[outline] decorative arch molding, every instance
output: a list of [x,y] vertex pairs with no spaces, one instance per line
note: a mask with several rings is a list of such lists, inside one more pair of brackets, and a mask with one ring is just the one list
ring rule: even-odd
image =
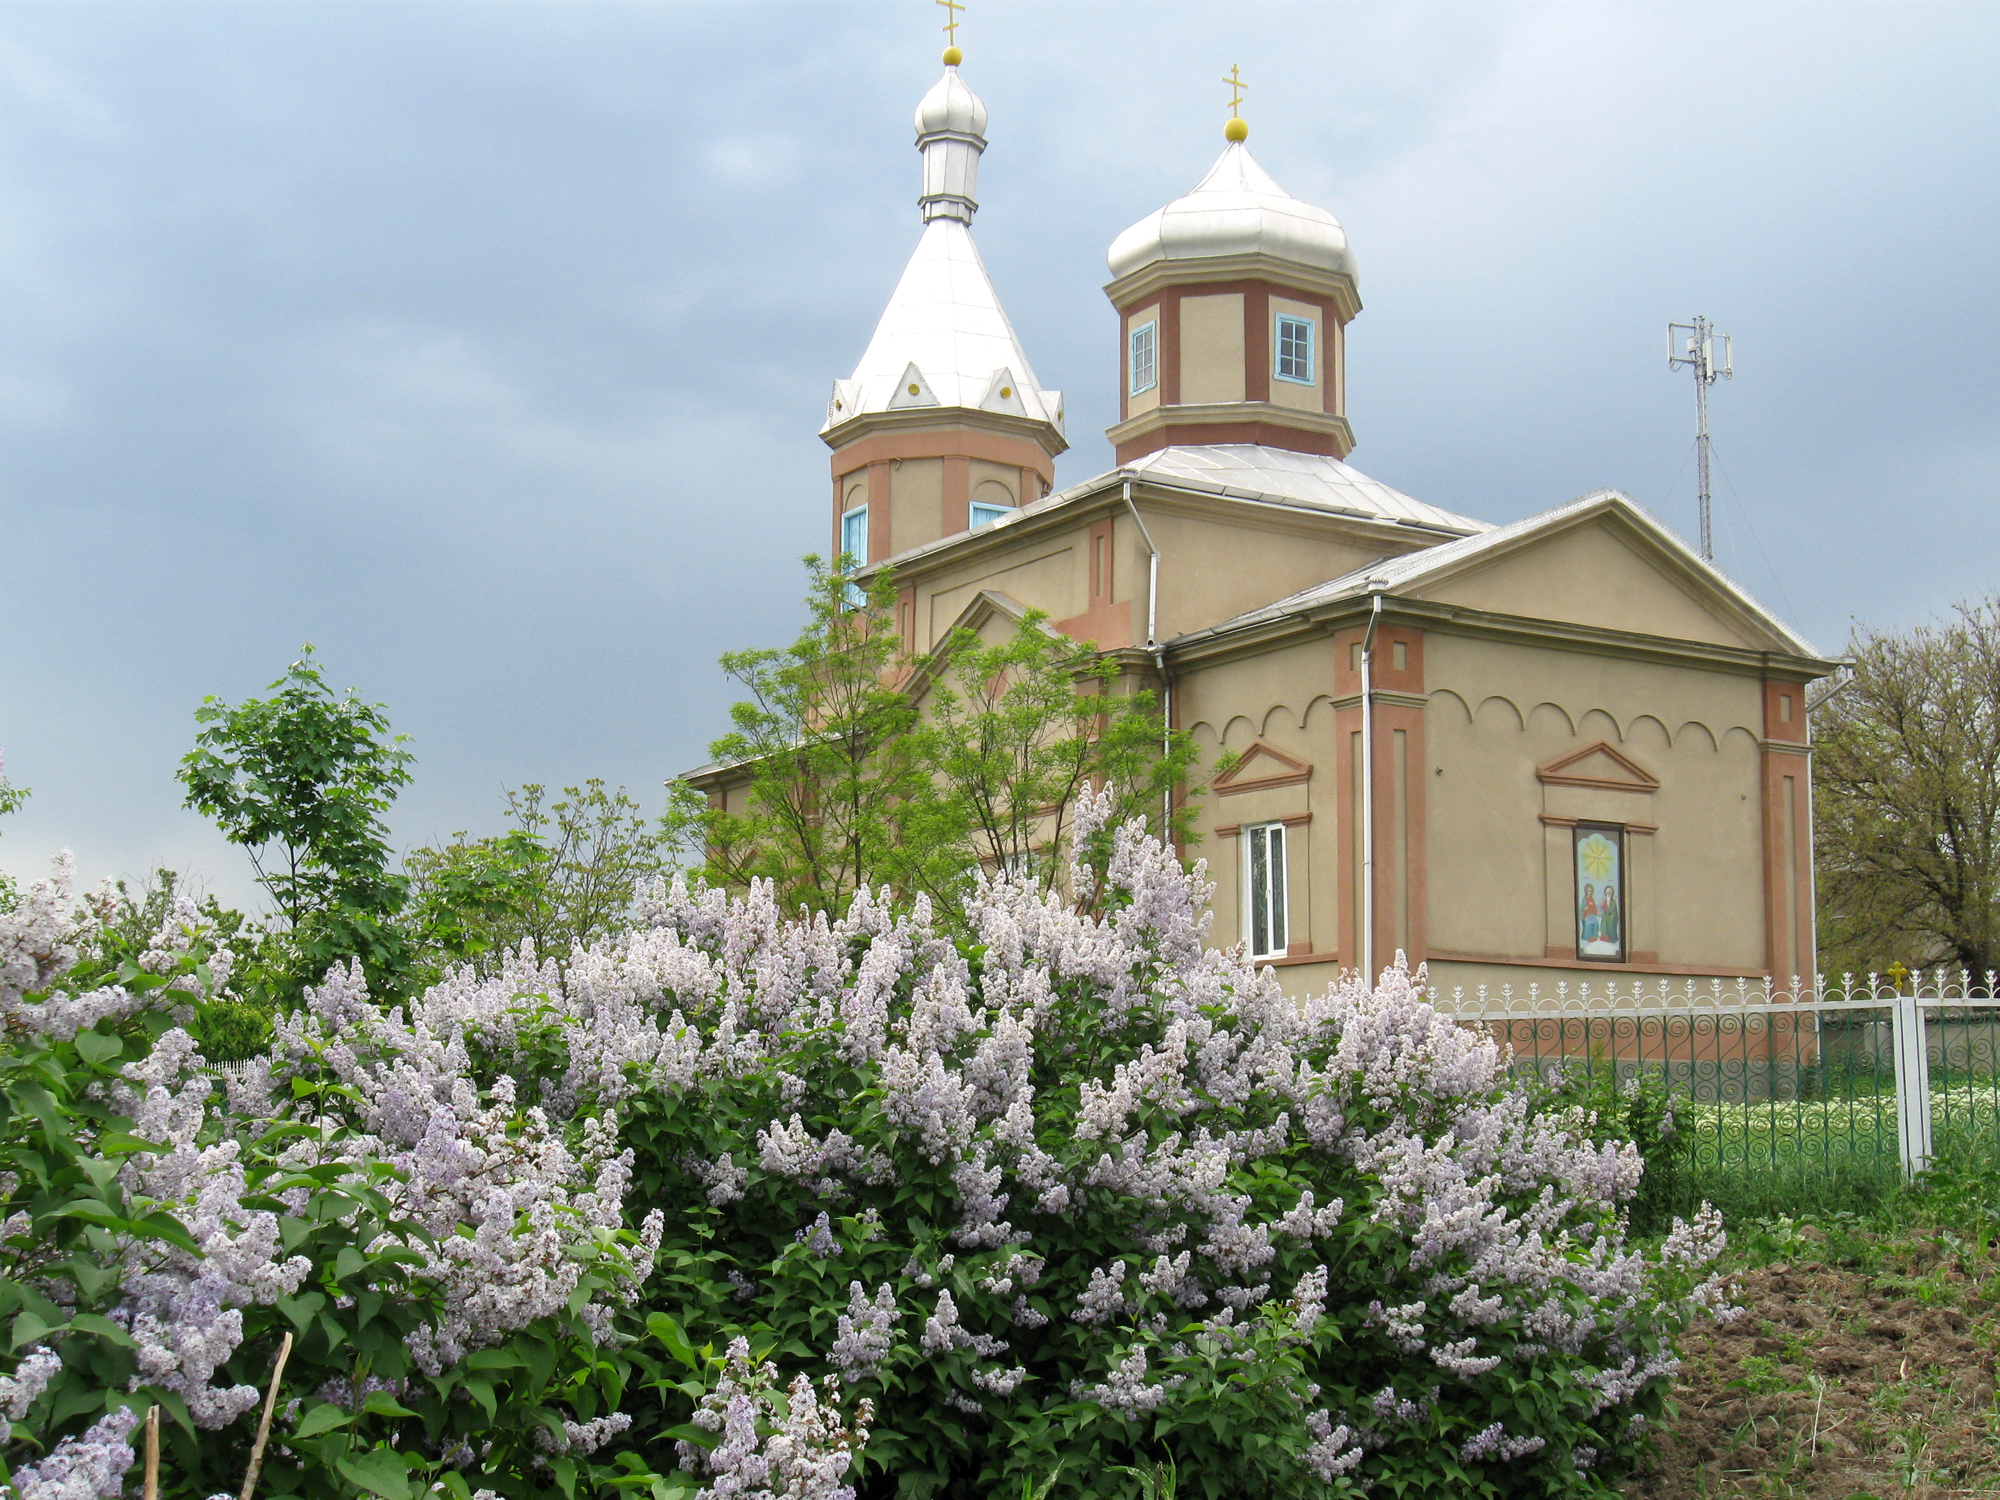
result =
[[1600,740],[1538,766],[1536,776],[1543,784],[1648,794],[1659,790],[1659,779],[1606,741]]
[[1673,737],[1663,720],[1654,715],[1641,713],[1626,725],[1620,737],[1621,743],[1630,744],[1639,737],[1647,726],[1656,731],[1659,744],[1664,748],[1672,748]]
[[1252,742],[1236,765],[1213,781],[1212,790],[1218,797],[1304,784],[1310,779],[1313,769],[1312,764],[1258,739]]
[[1702,721],[1690,720],[1683,723],[1673,736],[1673,742],[1677,749],[1692,732],[1705,738],[1712,752],[1719,750],[1719,739],[1713,729]]
[[1313,697],[1306,705],[1301,723],[1301,728],[1310,729],[1315,721],[1337,713],[1332,695],[1320,694]]
[[1255,745],[1258,731],[1257,725],[1247,716],[1239,714],[1231,716],[1224,726],[1221,739],[1223,744],[1227,745],[1238,736],[1239,725],[1244,734],[1250,738],[1251,745],[1245,747],[1246,752]]
[[1576,733],[1621,743],[1627,738],[1625,727],[1621,726],[1616,716],[1601,708],[1591,708],[1576,716]]
[[1298,732],[1304,729],[1304,714],[1295,715],[1288,704],[1274,704],[1263,716],[1263,726],[1259,736],[1260,740],[1270,733],[1275,720],[1285,728]]
[[1477,723],[1486,718],[1488,709],[1497,704],[1511,717],[1517,730],[1525,730],[1526,721],[1518,706],[1504,696],[1494,695],[1486,698],[1480,702],[1473,714],[1473,721]]
[[1638,713],[1621,726],[1610,709],[1594,707],[1576,712],[1550,700],[1542,700],[1524,714],[1513,701],[1501,695],[1489,695],[1473,709],[1468,700],[1448,689],[1436,689],[1429,694],[1432,702],[1451,697],[1467,712],[1470,723],[1493,723],[1488,710],[1498,703],[1520,717],[1522,729],[1528,727],[1543,709],[1558,717],[1573,737],[1590,732],[1589,720],[1597,718],[1610,728],[1599,732],[1621,744],[1629,742],[1642,726],[1649,724],[1658,730],[1668,748],[1678,748],[1690,733],[1703,737],[1711,750],[1719,750],[1728,737],[1740,734],[1754,741],[1758,738],[1755,728],[1735,724],[1719,730],[1700,720],[1686,720],[1677,728],[1669,728],[1666,722],[1653,713]]
[[1718,749],[1725,752],[1733,750],[1755,750],[1761,753],[1762,745],[1760,738],[1753,730],[1739,725],[1731,727],[1720,736]]
[[1439,689],[1429,695],[1426,708],[1435,708],[1441,712],[1446,699],[1456,705],[1463,718],[1463,722],[1468,725],[1474,722],[1474,711],[1472,706],[1461,696],[1449,689]]
[[1561,721],[1565,734],[1574,738],[1579,732],[1579,719],[1561,705],[1550,701],[1545,700],[1535,704],[1523,717],[1525,727],[1533,727],[1537,718],[1545,711],[1556,716]]

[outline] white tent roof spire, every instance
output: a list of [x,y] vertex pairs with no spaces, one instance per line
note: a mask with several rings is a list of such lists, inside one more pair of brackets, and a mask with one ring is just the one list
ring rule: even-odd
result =
[[835,382],[821,435],[865,415],[922,408],[957,408],[1022,418],[1054,428],[1052,452],[1065,448],[1061,392],[1043,390],[1001,304],[971,236],[979,158],[986,146],[987,109],[949,63],[942,78],[925,96],[916,113],[916,143],[924,158],[920,205],[925,230],[851,378]]

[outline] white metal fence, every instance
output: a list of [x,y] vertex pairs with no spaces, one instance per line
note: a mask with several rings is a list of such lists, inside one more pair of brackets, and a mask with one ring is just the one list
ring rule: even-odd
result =
[[1966,973],[1938,970],[1893,981],[1877,975],[1794,985],[1707,980],[1482,987],[1436,992],[1437,1005],[1513,1048],[1516,1067],[1608,1070],[1621,1081],[1647,1074],[1664,1081],[1684,1107],[1683,1121],[1695,1134],[1689,1160],[1697,1171],[1876,1171],[1892,1164],[1906,1174],[1924,1170],[1943,1144],[2000,1144],[2000,1002],[1991,973],[1981,982]]

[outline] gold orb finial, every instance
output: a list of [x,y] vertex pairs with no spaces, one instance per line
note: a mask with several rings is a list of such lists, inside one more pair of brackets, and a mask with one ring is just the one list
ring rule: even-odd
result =
[[1231,116],[1225,126],[1225,138],[1232,143],[1240,143],[1247,139],[1249,125],[1240,116],[1241,97],[1248,87],[1241,80],[1238,66],[1232,64],[1230,75],[1222,81],[1229,85],[1232,95],[1229,105]]
[[948,19],[942,29],[946,32],[948,44],[943,55],[943,61],[946,66],[956,67],[962,60],[963,53],[956,43],[956,29],[959,23],[958,12],[965,8],[962,0],[935,0],[936,4],[946,9]]

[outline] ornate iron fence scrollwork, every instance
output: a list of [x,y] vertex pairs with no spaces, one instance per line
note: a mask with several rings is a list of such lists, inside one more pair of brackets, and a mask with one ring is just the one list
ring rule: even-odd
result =
[[1512,1068],[1544,1077],[1551,1070],[1628,1090],[1642,1083],[1663,1088],[1672,1100],[1668,1126],[1691,1133],[1682,1159],[1697,1174],[1782,1174],[1806,1179],[1845,1172],[1916,1171],[1949,1143],[2000,1143],[2000,1002],[1990,973],[1982,985],[1966,974],[1936,971],[1895,986],[1874,975],[1785,987],[1747,981],[1596,985],[1459,990],[1434,994],[1440,1009],[1487,1031],[1510,1052]]

